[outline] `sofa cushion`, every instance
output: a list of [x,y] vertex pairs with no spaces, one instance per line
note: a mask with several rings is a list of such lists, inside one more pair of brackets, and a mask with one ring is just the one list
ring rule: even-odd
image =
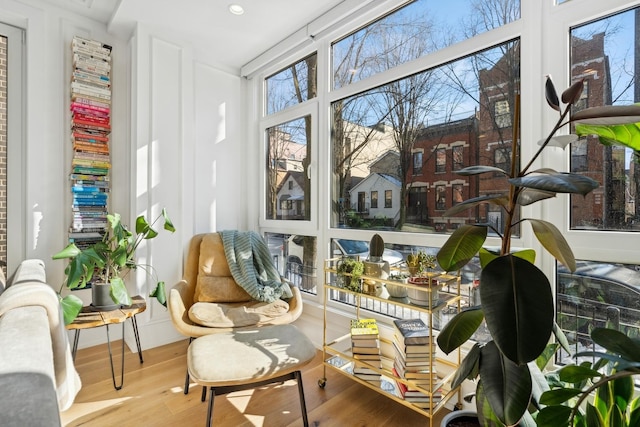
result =
[[252,300],[251,296],[241,287],[236,283],[232,276],[227,262],[221,237],[218,233],[210,233],[204,237],[200,245],[200,254],[199,259],[198,274],[194,296],[194,302],[218,302],[222,303],[235,302],[246,302]]
[[53,427],[61,426],[59,410],[55,388],[50,377],[41,373],[33,372],[13,372],[0,374],[0,419],[3,427],[22,427],[26,426]]

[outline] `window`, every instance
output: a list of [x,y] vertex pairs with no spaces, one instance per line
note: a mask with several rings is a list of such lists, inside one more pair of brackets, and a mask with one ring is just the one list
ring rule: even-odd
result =
[[303,292],[310,294],[316,294],[317,290],[317,269],[315,265],[316,251],[316,236],[295,235],[272,233],[265,233],[264,238],[266,242],[273,261],[280,274],[299,288]]
[[438,148],[436,151],[436,171],[437,173],[441,173],[446,171],[446,149],[442,148]]
[[445,210],[446,208],[446,201],[445,186],[443,185],[438,185],[434,188],[436,189],[435,193],[436,201],[435,199],[436,206],[436,210]]
[[393,194],[392,190],[385,190],[385,208],[392,208],[392,194]]
[[464,147],[465,146],[460,145],[452,147],[452,166],[454,171],[456,171],[464,168]]
[[505,128],[511,126],[511,115],[509,105],[509,100],[503,100],[497,101],[494,105],[494,114],[496,126],[499,128]]
[[283,110],[293,105],[301,103],[316,96],[316,82],[317,56],[315,53],[307,57],[284,69],[266,79],[267,104],[266,109],[268,114],[272,114]]
[[420,151],[418,152],[414,152],[412,156],[413,160],[413,175],[418,175],[422,174],[423,157],[423,153],[424,152]]
[[378,208],[378,191],[371,191],[370,197],[371,199],[371,208]]
[[452,204],[455,205],[464,201],[463,192],[464,185],[462,184],[452,184]]
[[511,157],[511,147],[500,147],[495,149],[494,154],[494,166],[498,167],[508,173],[510,171]]
[[[310,220],[310,196],[309,191],[310,185],[308,176],[304,169],[305,162],[309,156],[310,145],[307,140],[308,130],[311,125],[311,116],[300,118],[266,129],[267,150],[267,162],[269,166],[266,171],[266,205],[265,210],[267,219],[288,220]],[[283,212],[292,210],[293,200],[298,207],[293,215],[289,212]],[[295,160],[290,158],[289,153],[295,153]],[[277,200],[281,201],[278,209]]]
[[[640,8],[636,8],[572,28],[570,32],[571,50],[570,72],[572,81],[584,78],[587,82],[577,107],[595,107],[605,105],[630,104],[637,100],[637,77],[631,64],[638,63],[632,47],[639,36],[640,27],[636,27],[634,19]],[[635,225],[640,221],[640,206],[637,202],[640,188],[636,174],[637,164],[631,162],[634,156],[631,150],[618,147],[600,145],[595,137],[587,137],[585,141],[572,144],[571,153],[571,168],[599,182],[600,187],[584,197],[571,195],[570,225],[572,229],[620,231],[639,231]]]

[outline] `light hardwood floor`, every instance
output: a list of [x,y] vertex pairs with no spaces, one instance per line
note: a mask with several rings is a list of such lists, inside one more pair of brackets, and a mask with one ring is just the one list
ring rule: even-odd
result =
[[[139,426],[205,426],[207,404],[200,401],[201,387],[193,385],[188,395],[183,394],[186,363],[187,340],[143,351],[144,363],[140,364],[137,354],[125,349],[125,370],[124,387],[118,391],[113,388],[106,345],[78,350],[76,364],[83,386],[72,407],[61,415],[64,426],[118,427]],[[317,357],[303,369],[303,381],[310,426],[322,427],[339,426],[430,426],[430,419],[363,386],[336,372],[327,369],[327,386],[322,390],[317,383],[323,375],[320,351]],[[225,427],[249,426],[280,427],[302,426],[297,388],[294,381],[215,397],[214,426]],[[115,356],[117,380],[119,380],[121,340],[111,345]],[[433,419],[433,426],[439,426],[441,413]]]

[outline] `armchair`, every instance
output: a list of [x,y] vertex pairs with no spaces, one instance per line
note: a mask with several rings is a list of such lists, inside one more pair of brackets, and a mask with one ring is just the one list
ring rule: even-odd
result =
[[[273,310],[265,309],[264,304],[253,300],[233,279],[224,252],[224,247],[220,233],[204,233],[193,236],[190,242],[182,280],[172,287],[169,294],[168,305],[172,322],[177,331],[191,340],[202,336],[230,332],[257,326],[274,325],[291,323],[301,315],[303,306],[299,289],[291,285],[293,297],[287,301],[288,307],[281,301],[279,306],[280,312],[274,315]],[[216,327],[204,326],[191,320],[199,314],[196,310],[198,306],[210,308],[218,315],[213,322]],[[187,371],[184,390],[185,395],[189,390],[189,375]],[[239,316],[230,315],[239,313]]]

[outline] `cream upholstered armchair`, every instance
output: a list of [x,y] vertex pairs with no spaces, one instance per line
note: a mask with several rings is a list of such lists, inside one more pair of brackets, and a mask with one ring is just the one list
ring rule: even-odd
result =
[[[291,323],[301,315],[303,306],[299,289],[291,285],[293,297],[287,300],[279,300],[269,304],[256,301],[241,287],[233,279],[225,254],[221,235],[215,232],[195,235],[191,239],[184,267],[183,279],[171,288],[168,303],[171,319],[178,332],[192,340],[201,336],[237,330],[250,327]],[[187,371],[184,393],[189,392],[189,375]]]

